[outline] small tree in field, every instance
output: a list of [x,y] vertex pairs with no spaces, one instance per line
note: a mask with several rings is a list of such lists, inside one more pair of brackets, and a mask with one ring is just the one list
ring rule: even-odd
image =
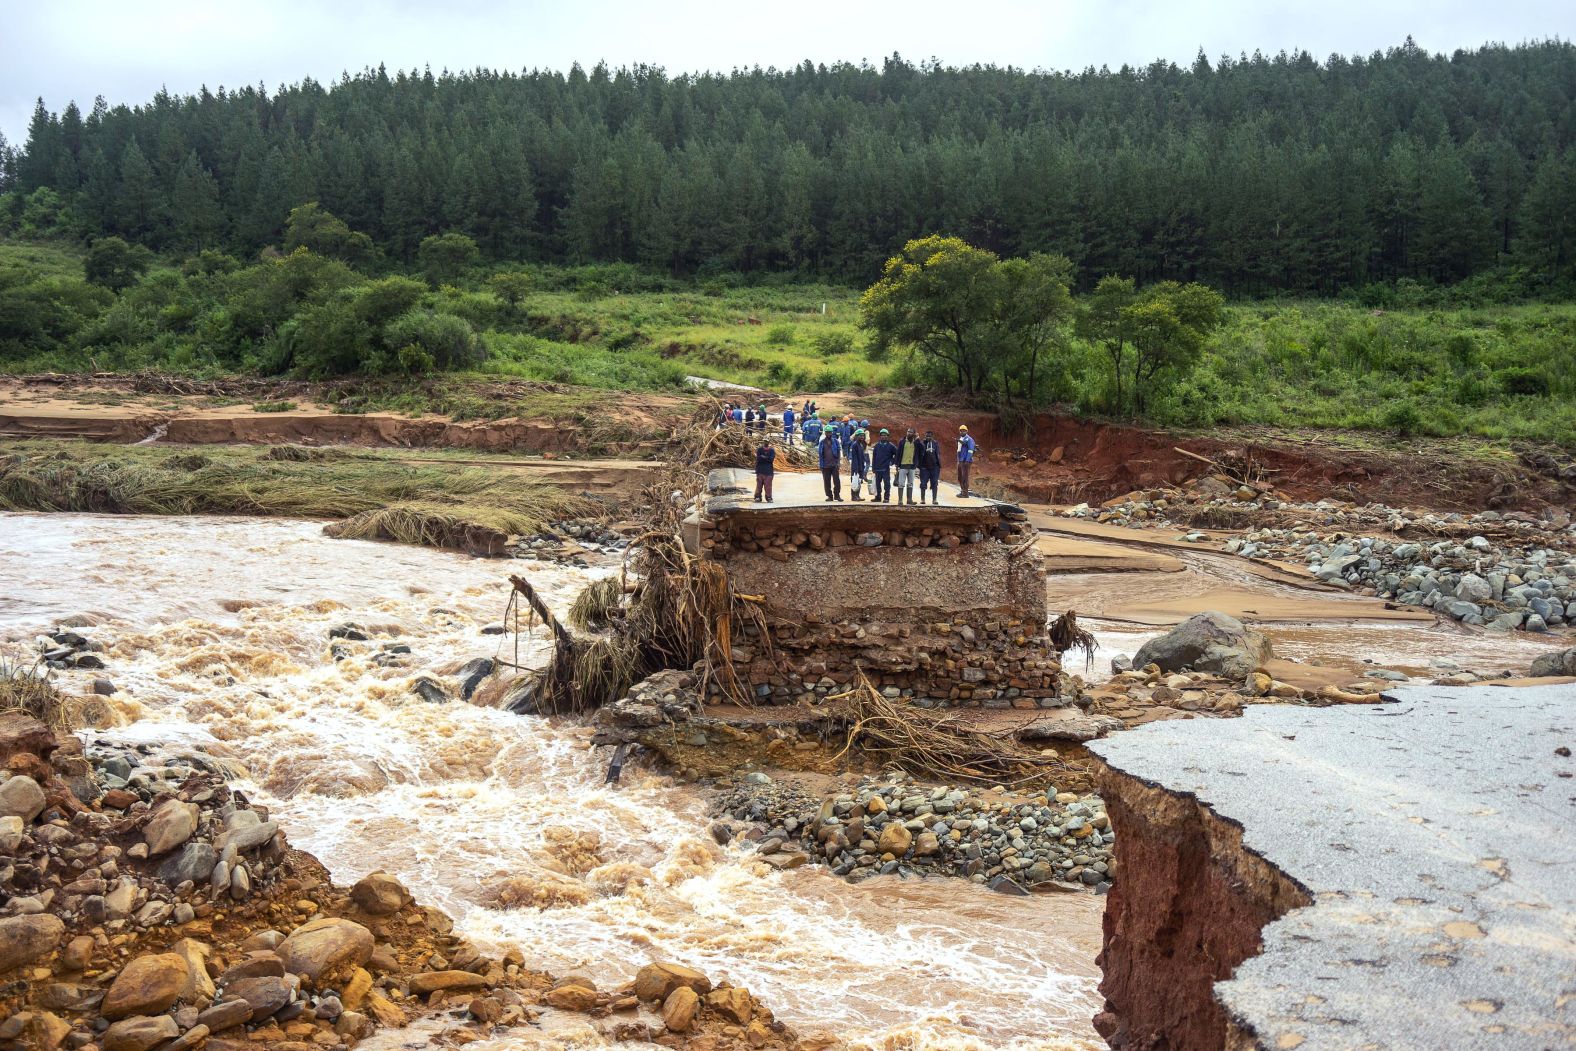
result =
[[152,253],[141,244],[131,244],[118,237],[111,236],[97,239],[90,247],[84,260],[84,276],[88,282],[119,292],[137,283],[152,261]]
[[286,225],[284,247],[287,254],[302,246],[319,255],[337,259],[354,266],[370,261],[374,255],[374,245],[368,235],[351,230],[347,224],[315,202],[308,202],[291,210]]
[[1143,413],[1148,387],[1159,374],[1166,371],[1185,371],[1193,367],[1201,356],[1208,338],[1224,321],[1224,299],[1219,292],[1197,283],[1163,282],[1145,290],[1136,303],[1122,310],[1124,324],[1134,346],[1133,386],[1136,412]]
[[887,261],[881,279],[861,296],[861,323],[879,343],[906,345],[952,366],[959,386],[972,395],[982,389],[989,372],[994,332],[993,322],[999,303],[995,269],[998,260],[994,253],[968,245],[962,239],[933,236],[908,242],[900,254]]
[[488,285],[496,297],[506,304],[511,314],[517,314],[520,305],[531,292],[534,284],[531,274],[524,270],[514,270],[494,274],[488,281]]
[[1132,279],[1109,275],[1101,279],[1078,311],[1076,329],[1079,336],[1100,345],[1110,360],[1114,384],[1115,408],[1119,413],[1124,408],[1123,387],[1124,360],[1131,340],[1130,321],[1126,312],[1136,299],[1135,285]]
[[435,286],[453,280],[478,261],[479,251],[475,241],[462,233],[450,232],[440,235],[430,236],[422,240],[417,253],[420,266]]

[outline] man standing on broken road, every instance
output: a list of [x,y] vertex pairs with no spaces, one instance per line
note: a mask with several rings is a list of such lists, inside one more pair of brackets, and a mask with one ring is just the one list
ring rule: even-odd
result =
[[918,443],[914,427],[909,427],[903,440],[899,443],[896,458],[897,469],[896,474],[897,501],[900,505],[907,501],[911,506],[914,502],[913,486],[918,463]]
[[960,425],[958,429],[959,437],[956,457],[958,469],[958,481],[961,497],[967,499],[971,496],[970,485],[971,470],[977,446],[975,440],[970,436],[966,425]]
[[919,444],[918,469],[920,494],[919,501],[922,505],[925,501],[925,492],[929,489],[932,504],[939,504],[939,481],[941,469],[941,448],[932,430],[927,429]]
[[766,502],[773,502],[772,493],[774,477],[774,461],[776,452],[764,434],[756,451],[756,461],[755,468],[756,482],[754,502]]
[[848,450],[850,466],[850,480],[851,498],[855,501],[863,501],[861,490],[868,467],[867,432],[862,428],[854,431]]
[[819,446],[819,460],[827,502],[842,502],[840,475],[840,440],[836,426],[828,427],[822,435]]
[[873,477],[872,500],[876,502],[890,502],[891,492],[891,469],[897,457],[897,446],[890,440],[888,428],[880,428],[879,439],[871,450],[871,456]]

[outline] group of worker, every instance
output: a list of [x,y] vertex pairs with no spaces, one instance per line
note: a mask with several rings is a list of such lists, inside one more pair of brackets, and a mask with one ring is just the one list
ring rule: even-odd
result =
[[746,433],[765,433],[769,419],[769,414],[764,402],[753,408],[737,403],[729,402],[724,404],[718,415],[717,426],[720,429],[731,424],[744,427]]
[[[895,484],[897,504],[923,504],[928,491],[932,505],[939,504],[939,485],[942,462],[941,446],[932,429],[926,429],[922,437],[910,426],[900,440],[893,442],[889,429],[881,427],[872,443],[869,421],[847,415],[841,420],[821,421],[813,403],[806,403],[801,428],[804,441],[816,448],[826,502],[842,502],[842,473],[846,462],[851,500],[863,502],[865,485],[870,485],[872,502],[891,503]],[[771,502],[776,451],[764,435],[756,451],[756,477],[755,502]],[[956,456],[960,497],[970,498],[970,475],[978,446],[965,425],[959,425]],[[784,413],[784,440],[792,444],[794,409],[790,406]],[[914,490],[916,480],[920,491],[916,502]]]

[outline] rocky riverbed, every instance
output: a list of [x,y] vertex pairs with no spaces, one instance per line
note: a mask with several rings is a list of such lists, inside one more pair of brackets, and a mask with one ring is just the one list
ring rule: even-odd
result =
[[719,842],[751,842],[763,861],[778,869],[814,862],[828,865],[833,873],[856,881],[879,875],[915,876],[942,875],[963,877],[1003,893],[1023,894],[1034,888],[1107,890],[1115,877],[1111,860],[1112,830],[1099,797],[1055,790],[1054,786],[1033,794],[919,783],[901,775],[864,778],[849,787],[828,793],[811,791],[798,780],[778,780],[759,772],[744,775],[716,800],[721,819],[712,829]]

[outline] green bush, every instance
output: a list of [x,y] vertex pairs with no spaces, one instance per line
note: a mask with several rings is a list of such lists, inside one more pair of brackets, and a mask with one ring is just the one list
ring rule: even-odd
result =
[[845,354],[853,353],[855,349],[853,337],[847,333],[834,331],[818,334],[814,339],[814,348],[823,357],[829,358]]
[[1386,406],[1381,415],[1382,426],[1404,436],[1409,436],[1419,432],[1423,424],[1422,414],[1416,405],[1410,401],[1399,401]]
[[469,324],[457,316],[413,309],[391,322],[380,335],[385,355],[373,359],[371,371],[425,372],[435,368],[444,371],[474,367],[486,358],[481,342]]
[[790,346],[795,342],[796,330],[793,325],[774,325],[767,330],[764,337],[767,344],[778,346]]
[[1507,394],[1515,396],[1531,396],[1546,397],[1550,392],[1550,378],[1540,370],[1523,367],[1512,367],[1498,373],[1497,379],[1501,387]]

